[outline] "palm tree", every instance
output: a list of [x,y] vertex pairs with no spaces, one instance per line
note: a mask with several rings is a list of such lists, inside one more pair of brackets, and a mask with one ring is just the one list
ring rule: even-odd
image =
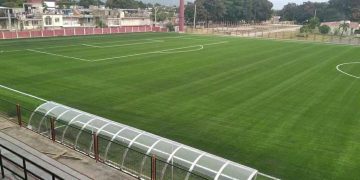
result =
[[345,21],[339,25],[339,29],[343,30],[342,31],[341,35],[342,37],[345,31],[346,33],[349,27],[350,29],[350,24],[345,22]]

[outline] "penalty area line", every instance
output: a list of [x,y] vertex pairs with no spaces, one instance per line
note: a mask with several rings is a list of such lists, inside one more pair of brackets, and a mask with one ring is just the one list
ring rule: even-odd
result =
[[83,46],[93,47],[98,48],[102,48],[100,46],[96,46],[88,44],[80,44]]
[[[204,46],[208,46],[221,44],[228,43],[228,41],[222,41],[220,42],[210,43],[206,44],[189,46],[176,48],[160,50],[158,51],[147,52],[135,54],[121,56],[115,57],[105,58],[101,59],[91,60],[91,62],[96,62],[109,60],[125,58],[130,57],[138,56],[142,55],[155,54],[161,54],[178,53],[191,52],[195,51],[199,51],[204,49]],[[193,47],[198,47],[200,48],[188,50],[182,51],[176,51],[176,50],[180,50],[190,48],[195,48]],[[168,51],[173,51],[175,50],[175,52],[170,52]]]
[[228,43],[228,41],[220,41],[222,42],[217,42],[213,43],[203,44],[205,46],[215,45]]
[[83,61],[91,62],[91,60],[84,59],[70,56],[61,55],[53,53],[43,52],[45,51],[40,51],[32,49],[26,49],[29,51],[43,54],[55,56],[66,58],[78,60]]
[[[189,46],[177,48],[167,49],[156,51],[147,52],[135,54],[121,56],[108,58],[92,60],[94,62],[110,60],[114,59],[118,59],[130,57],[144,55],[153,54],[157,54],[170,53],[172,52],[167,52],[170,51],[183,49],[195,47],[200,47],[199,49],[193,50],[189,50],[192,51],[196,51],[201,50],[203,49],[203,45],[192,45],[194,46]],[[175,52],[173,52],[173,53],[182,52],[186,52],[184,51],[179,51]]]
[[121,44],[117,45],[103,46],[97,46],[89,44],[81,44],[84,46],[99,48],[104,48],[119,47],[127,46],[136,45],[148,44],[157,43],[161,43],[165,41],[151,41],[149,42],[141,42],[137,43]]
[[[114,57],[99,59],[92,60],[79,58],[70,56],[63,55],[41,51],[33,49],[25,49],[28,51],[38,53],[55,56],[71,59],[73,59],[88,62],[96,62],[109,60],[118,59],[143,55],[154,54],[161,54],[180,53],[191,52],[203,50],[205,45],[206,46],[216,45],[228,43],[228,41],[220,41],[222,42],[218,42],[203,44],[190,46],[175,48],[170,49],[166,49],[155,51],[140,53],[127,55]],[[95,46],[87,44],[83,44],[81,45],[99,48],[101,46]],[[195,48],[197,49],[192,49],[180,51],[176,51],[178,50],[187,49],[189,48]],[[152,42],[145,42],[148,43],[154,43]],[[138,43],[131,43],[134,44],[140,44]],[[121,46],[126,46],[124,45],[118,45]],[[175,52],[170,52],[173,51]]]

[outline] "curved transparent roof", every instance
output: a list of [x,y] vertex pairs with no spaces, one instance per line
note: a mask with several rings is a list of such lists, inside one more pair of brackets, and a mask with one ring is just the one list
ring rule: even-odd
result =
[[[219,157],[191,147],[170,140],[123,124],[119,123],[94,115],[50,101],[39,106],[35,111],[44,115],[43,117],[36,121],[34,117],[31,117],[29,124],[33,128],[39,128],[39,133],[42,124],[46,123],[46,116],[51,116],[64,123],[62,133],[62,137],[61,141],[63,141],[66,132],[68,131],[69,125],[78,127],[80,129],[90,131],[107,137],[113,141],[123,142],[127,146],[130,148],[135,148],[141,150],[144,154],[151,155],[155,155],[159,158],[169,163],[170,162],[174,163],[191,172],[215,179],[254,179],[258,171],[256,170],[245,166]],[[77,145],[81,133],[80,131],[76,138],[74,144]],[[124,151],[123,157],[127,156],[128,151]],[[107,151],[105,156],[108,156]]]

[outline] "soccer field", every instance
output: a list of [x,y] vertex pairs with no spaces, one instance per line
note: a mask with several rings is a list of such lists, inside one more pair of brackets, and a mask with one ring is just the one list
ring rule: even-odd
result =
[[[213,36],[207,36],[166,33],[138,33],[132,34],[13,40],[0,41],[0,84],[120,122],[197,148],[254,168],[267,174],[283,179],[356,179],[360,177],[360,65],[360,47],[298,42],[293,42]],[[0,98],[14,101],[20,97],[1,89]],[[25,106],[32,103],[26,100]]]

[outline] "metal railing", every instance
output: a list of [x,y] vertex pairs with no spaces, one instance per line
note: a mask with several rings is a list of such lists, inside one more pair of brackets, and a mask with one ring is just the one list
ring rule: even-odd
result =
[[[35,170],[33,169],[37,169],[37,171],[41,171],[43,172],[53,180],[60,180],[64,179],[60,177],[54,173],[43,167],[39,165],[27,158],[19,154],[5,146],[1,144],[0,145],[0,162],[1,176],[4,180],[5,176],[5,169],[10,172],[17,177],[21,179],[27,180],[30,176],[32,180],[33,179],[48,179],[43,175],[45,174],[39,175],[39,173],[34,172]],[[15,158],[11,158],[2,153],[5,152],[11,153],[11,155],[15,156]],[[21,163],[21,164],[15,160],[13,159],[20,159]],[[32,170],[29,169],[28,166],[33,166]]]
[[[186,179],[187,176],[189,180],[200,180],[209,179],[208,177],[204,177],[189,171],[175,164],[151,155],[145,153],[140,150],[129,147],[121,142],[116,140],[109,139],[108,137],[85,130],[71,124],[70,125],[49,115],[45,116],[42,114],[3,99],[0,99],[0,115],[24,128],[26,128],[51,140],[81,153],[89,157],[94,159],[98,162],[103,163],[111,167],[126,173],[137,178],[149,180]],[[28,126],[28,122],[31,116],[37,116],[45,118],[44,123],[35,128]],[[127,150],[127,154],[126,158],[122,155]],[[63,133],[66,127],[67,128],[66,133]],[[77,138],[79,142],[75,142]],[[111,149],[109,146],[111,143]]]

